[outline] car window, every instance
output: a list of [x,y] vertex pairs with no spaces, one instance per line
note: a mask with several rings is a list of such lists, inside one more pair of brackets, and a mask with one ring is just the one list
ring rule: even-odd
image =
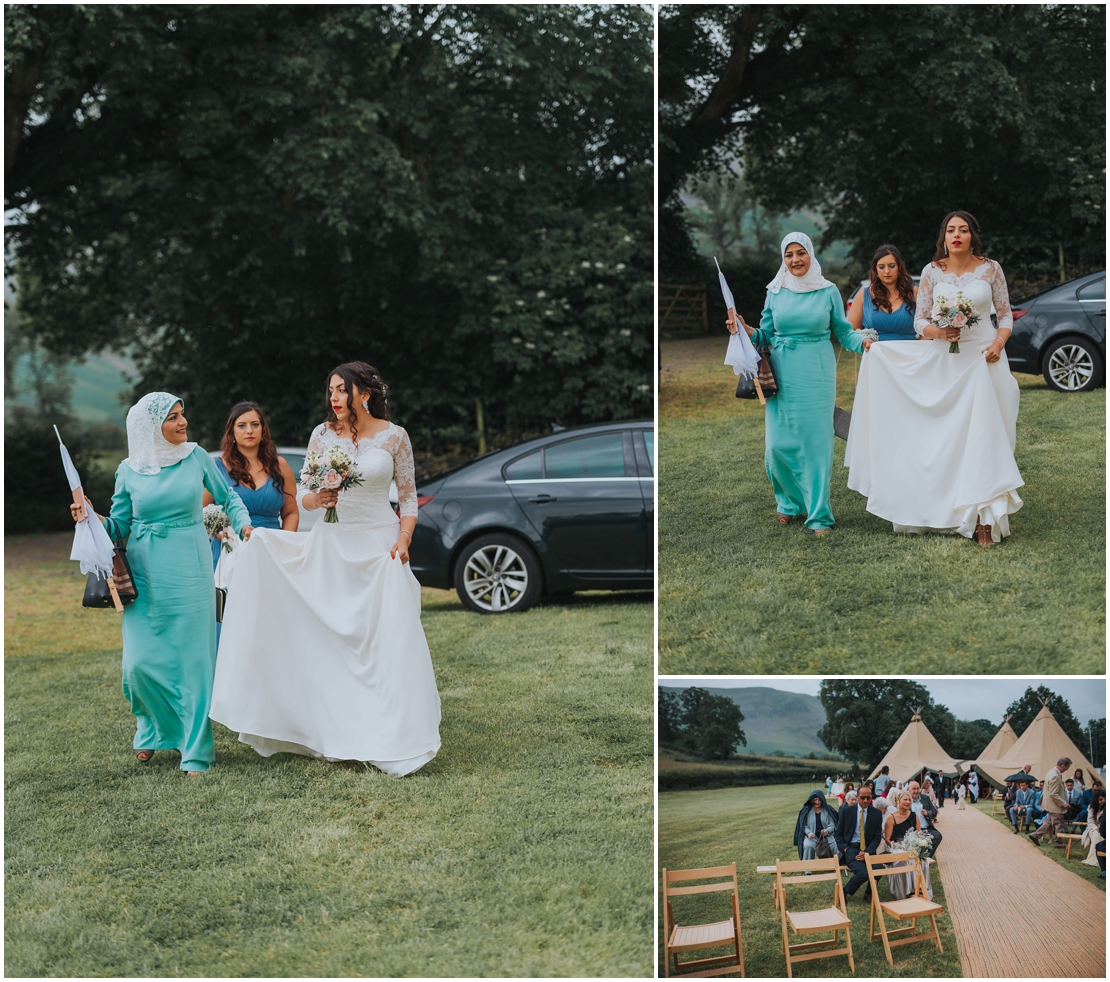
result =
[[295,478],[298,478],[303,468],[305,458],[305,454],[288,453],[284,453],[280,455],[285,458],[291,469]]
[[518,480],[539,479],[543,477],[541,451],[537,450],[509,464],[506,468],[504,473],[506,480]]
[[1105,301],[1105,278],[1101,278],[1093,282],[1088,284],[1077,291],[1077,298],[1082,301]]
[[654,434],[654,430],[645,430],[643,433],[643,438],[645,442],[649,461],[653,475],[655,472],[655,461]]
[[621,477],[625,475],[623,436],[618,432],[577,439],[547,447],[545,451],[546,479],[562,478]]

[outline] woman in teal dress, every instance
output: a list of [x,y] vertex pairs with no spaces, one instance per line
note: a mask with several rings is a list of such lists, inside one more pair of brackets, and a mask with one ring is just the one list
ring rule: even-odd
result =
[[[296,498],[296,480],[288,462],[278,454],[266,418],[256,402],[244,401],[233,406],[229,414],[221,444],[221,456],[214,460],[225,480],[236,492],[250,514],[250,523],[253,527],[297,531],[299,523],[299,511]],[[218,561],[223,544],[214,536],[211,542],[213,569]],[[214,502],[214,497],[206,490],[202,498],[204,507]]]
[[133,745],[139,762],[148,762],[155,750],[172,749],[181,752],[180,768],[188,774],[204,773],[215,760],[209,712],[216,657],[215,592],[208,541],[202,521],[202,490],[206,488],[223,507],[237,532],[249,539],[252,529],[248,512],[205,450],[187,440],[182,401],[169,393],[157,392],[145,396],[127,413],[128,458],[119,465],[110,516],[102,521],[114,541],[128,540],[127,554],[139,596],[123,613],[123,689],[138,723]]
[[790,232],[781,242],[783,262],[776,277],[768,285],[768,291],[758,330],[739,320],[756,346],[770,345],[779,392],[767,400],[765,466],[776,499],[779,523],[785,524],[795,517],[804,518],[806,527],[823,536],[834,523],[830,499],[833,462],[833,416],[836,386],[836,363],[829,331],[834,332],[844,348],[858,352],[867,350],[872,342],[851,329],[838,288],[822,276],[808,235]]

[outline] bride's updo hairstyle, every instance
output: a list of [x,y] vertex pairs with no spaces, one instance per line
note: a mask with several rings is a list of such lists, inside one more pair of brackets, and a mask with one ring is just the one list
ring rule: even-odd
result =
[[267,418],[257,403],[252,401],[242,401],[233,406],[229,414],[221,442],[221,456],[231,478],[245,486],[257,490],[247,462],[237,445],[235,438],[235,425],[240,416],[252,411],[256,412],[261,422],[262,431],[259,443],[258,459],[265,472],[273,479],[274,486],[284,491],[284,479],[280,468],[279,455],[271,434]]
[[909,273],[904,259],[899,250],[893,245],[883,245],[874,253],[869,269],[871,297],[877,307],[886,312],[891,313],[892,299],[888,294],[887,287],[878,276],[877,267],[879,261],[889,255],[893,257],[896,262],[898,270],[894,289],[904,302],[912,308],[915,304],[913,280]]
[[980,258],[986,258],[982,250],[978,220],[967,211],[957,210],[946,215],[940,227],[935,254],[932,261],[938,264],[947,260],[948,254],[945,238],[945,234],[948,223],[954,218],[961,218],[967,222],[971,236],[971,254]]
[[357,361],[339,365],[328,373],[325,388],[325,398],[327,405],[327,414],[326,419],[328,426],[334,430],[339,422],[332,411],[328,389],[332,377],[337,375],[343,379],[346,389],[348,412],[353,441],[357,443],[358,435],[355,423],[356,416],[354,388],[368,394],[369,408],[370,414],[379,419],[390,420],[390,413],[388,405],[388,387],[376,368],[364,362]]

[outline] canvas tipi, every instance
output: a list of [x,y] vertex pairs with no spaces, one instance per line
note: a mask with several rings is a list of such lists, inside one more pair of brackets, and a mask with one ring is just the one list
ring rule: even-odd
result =
[[1017,735],[1009,725],[1010,716],[1008,714],[1000,728],[979,755],[978,760],[987,761],[996,761],[1002,759],[1018,740]]
[[921,719],[920,712],[916,711],[903,733],[876,767],[870,776],[874,778],[879,774],[884,766],[890,766],[889,775],[893,781],[906,781],[920,773],[923,768],[938,772],[957,773],[960,769],[960,762],[953,759],[946,753]]
[[1078,767],[1083,769],[1088,788],[1093,778],[1101,779],[1101,775],[1068,737],[1045,704],[1026,730],[1007,752],[997,760],[987,760],[983,754],[973,765],[1001,787],[1005,777],[1022,769],[1024,764],[1033,764],[1032,771],[1037,780],[1043,779],[1060,758],[1065,756],[1073,760],[1066,776],[1070,776]]

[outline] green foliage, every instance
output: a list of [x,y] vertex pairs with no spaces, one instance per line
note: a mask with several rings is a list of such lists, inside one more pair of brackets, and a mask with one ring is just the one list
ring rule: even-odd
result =
[[1101,5],[917,5],[886,8],[821,5],[663,5],[660,10],[660,184],[663,197],[673,194],[692,175],[723,169],[732,157],[744,157],[746,176],[763,205],[778,211],[817,206],[829,223],[823,241],[848,240],[861,263],[881,241],[898,243],[912,268],[930,260],[941,218],[952,208],[969,209],[981,222],[986,250],[1013,276],[1025,279],[1056,272],[1058,243],[1063,245],[1067,269],[1099,268],[1104,262],[1105,212],[1105,7]]
[[736,748],[737,744],[746,745],[747,741],[740,725],[745,719],[739,705],[731,698],[712,694],[706,690],[695,686],[684,689],[678,696],[676,705],[668,706],[668,711],[677,710],[678,731],[684,744],[697,755],[707,759],[727,759]]
[[512,617],[489,618],[467,612],[452,594],[426,590],[422,615],[443,703],[442,748],[433,763],[399,780],[368,769],[282,754],[263,759],[217,724],[215,767],[202,779],[184,780],[175,754],[162,751],[144,768],[129,751],[135,724],[120,690],[119,620],[113,612],[80,609],[81,580],[57,536],[8,540],[5,714],[5,966],[8,976],[426,976],[647,977],[652,970],[652,608],[634,595],[587,595]]
[[1087,736],[1083,728],[1074,715],[1067,701],[1043,684],[1036,687],[1029,686],[1023,695],[1008,706],[1006,712],[1010,717],[1010,724],[1019,738],[1042,709],[1046,700],[1049,710],[1065,733],[1081,751],[1088,747]]
[[679,741],[681,736],[681,703],[678,693],[658,689],[657,715],[658,727],[658,739],[660,743],[674,743]]
[[1088,743],[1079,745],[1082,750],[1085,746],[1090,755],[1089,761],[1098,768],[1104,766],[1106,761],[1106,718],[1088,720]]
[[958,760],[972,760],[977,758],[993,737],[999,727],[988,720],[981,719],[972,721],[957,721],[949,744],[942,744],[951,756]]
[[9,115],[7,202],[24,222],[12,231],[22,310],[49,349],[65,354],[129,346],[142,372],[137,392],[161,387],[182,394],[199,437],[212,440],[231,401],[246,396],[264,404],[279,440],[299,440],[320,419],[326,371],[341,361],[363,357],[391,382],[395,417],[425,446],[475,438],[475,400],[481,398],[494,441],[548,426],[646,415],[651,411],[652,143],[651,14],[634,4],[599,7],[485,5],[334,6],[8,6],[6,68],[14,114]]
[[659,793],[701,789],[779,785],[785,782],[815,781],[813,762],[788,760],[772,761],[757,758],[757,763],[735,766],[697,766],[678,768],[660,768],[658,778]]

